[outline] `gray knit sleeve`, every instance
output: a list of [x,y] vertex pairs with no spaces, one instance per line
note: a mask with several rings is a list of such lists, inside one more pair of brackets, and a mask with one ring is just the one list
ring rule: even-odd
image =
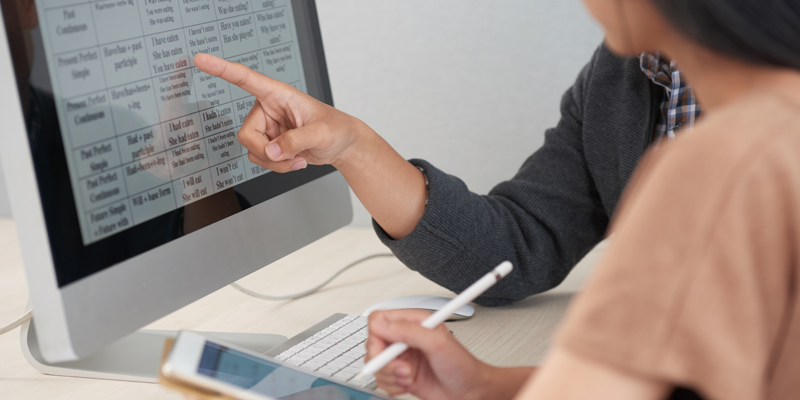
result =
[[429,181],[428,203],[423,216],[412,233],[399,240],[392,239],[373,221],[378,236],[408,267],[450,290],[460,292],[502,261],[509,260],[514,264],[514,271],[478,299],[477,303],[490,306],[504,305],[549,289],[559,284],[573,267],[603,236],[608,224],[608,217],[597,192],[585,158],[582,136],[582,116],[584,93],[591,78],[592,66],[591,61],[581,73],[575,84],[562,96],[561,119],[556,127],[546,132],[544,145],[526,161],[513,179],[499,184],[486,196],[470,192],[463,181],[445,173],[424,160],[410,160],[411,164],[424,168]]

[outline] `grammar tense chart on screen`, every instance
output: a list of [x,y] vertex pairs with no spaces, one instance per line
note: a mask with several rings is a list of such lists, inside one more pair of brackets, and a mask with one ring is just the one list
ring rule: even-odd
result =
[[245,65],[258,72],[306,91],[290,0],[37,0],[39,20],[74,193],[85,244],[89,244],[268,172],[247,160],[246,151],[236,140],[238,130],[254,103],[254,98],[239,88],[194,67],[193,58],[198,52],[209,53]]

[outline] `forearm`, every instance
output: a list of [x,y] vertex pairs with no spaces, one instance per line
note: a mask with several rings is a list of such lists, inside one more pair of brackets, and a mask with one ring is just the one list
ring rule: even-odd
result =
[[542,164],[538,162],[527,163],[515,179],[501,184],[487,197],[470,192],[466,184],[456,177],[445,173],[424,160],[412,160],[412,165],[424,167],[430,183],[429,201],[423,216],[412,233],[400,240],[394,240],[375,222],[376,234],[406,266],[448,289],[458,293],[484,275],[489,269],[503,261],[509,260],[516,266],[511,275],[490,289],[475,301],[484,306],[501,306],[552,288],[559,284],[571,269],[604,235],[607,220],[596,216],[602,215],[602,203],[593,201],[593,196],[587,192],[576,193],[563,183],[555,183],[551,177],[560,175],[547,173],[563,166],[559,164],[543,172],[531,171],[531,165]]
[[359,121],[355,141],[334,165],[343,175],[359,199],[371,215],[392,238],[401,239],[412,232],[421,218],[425,210],[426,189],[423,175],[418,169],[403,158],[382,138],[364,123]]
[[483,399],[510,399],[514,398],[524,385],[537,371],[537,367],[514,367],[504,368],[487,366],[489,368],[486,379],[485,391],[482,396]]

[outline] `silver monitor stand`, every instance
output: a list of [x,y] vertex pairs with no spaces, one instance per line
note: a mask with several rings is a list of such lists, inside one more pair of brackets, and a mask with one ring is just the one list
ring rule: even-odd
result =
[[[40,352],[33,319],[21,325],[20,338],[21,348],[26,359],[36,370],[46,374],[63,376],[130,381],[156,383],[165,339],[177,337],[178,332],[165,330],[139,330],[106,347],[94,354],[81,360],[52,364],[45,361]],[[273,334],[201,332],[208,335],[263,353],[285,341],[285,336]]]

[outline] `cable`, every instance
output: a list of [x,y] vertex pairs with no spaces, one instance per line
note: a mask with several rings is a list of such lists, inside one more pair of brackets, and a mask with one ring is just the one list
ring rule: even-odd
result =
[[[361,263],[375,258],[388,257],[394,257],[393,253],[380,253],[368,256],[355,261],[342,268],[322,283],[310,289],[295,294],[280,296],[270,296],[258,293],[243,287],[237,283],[230,284],[232,287],[250,296],[266,300],[279,301],[299,298],[314,293],[329,283],[345,271]],[[0,328],[0,336],[18,327],[32,318],[33,310],[31,309],[15,320],[8,324]]]
[[32,309],[27,311],[27,312],[17,319],[9,324],[2,327],[0,327],[0,336],[12,330],[21,325],[32,318],[32,314],[33,310]]
[[371,259],[383,257],[394,257],[394,254],[388,253],[380,253],[368,256],[355,261],[342,268],[322,283],[312,288],[298,293],[281,296],[271,296],[258,293],[243,287],[237,283],[231,283],[230,286],[248,295],[261,299],[275,301],[295,299],[309,295],[317,291],[329,283],[343,272],[361,263]]
[[[310,289],[295,294],[280,296],[270,296],[258,293],[243,287],[236,282],[229,285],[246,294],[260,299],[276,301],[300,298],[313,293],[317,291],[329,283],[343,272],[361,263],[375,258],[388,257],[394,257],[394,254],[388,253],[381,253],[368,256],[355,261],[342,268],[322,283]],[[33,310],[31,309],[15,320],[8,324],[0,328],[0,336],[18,327],[32,318]]]

